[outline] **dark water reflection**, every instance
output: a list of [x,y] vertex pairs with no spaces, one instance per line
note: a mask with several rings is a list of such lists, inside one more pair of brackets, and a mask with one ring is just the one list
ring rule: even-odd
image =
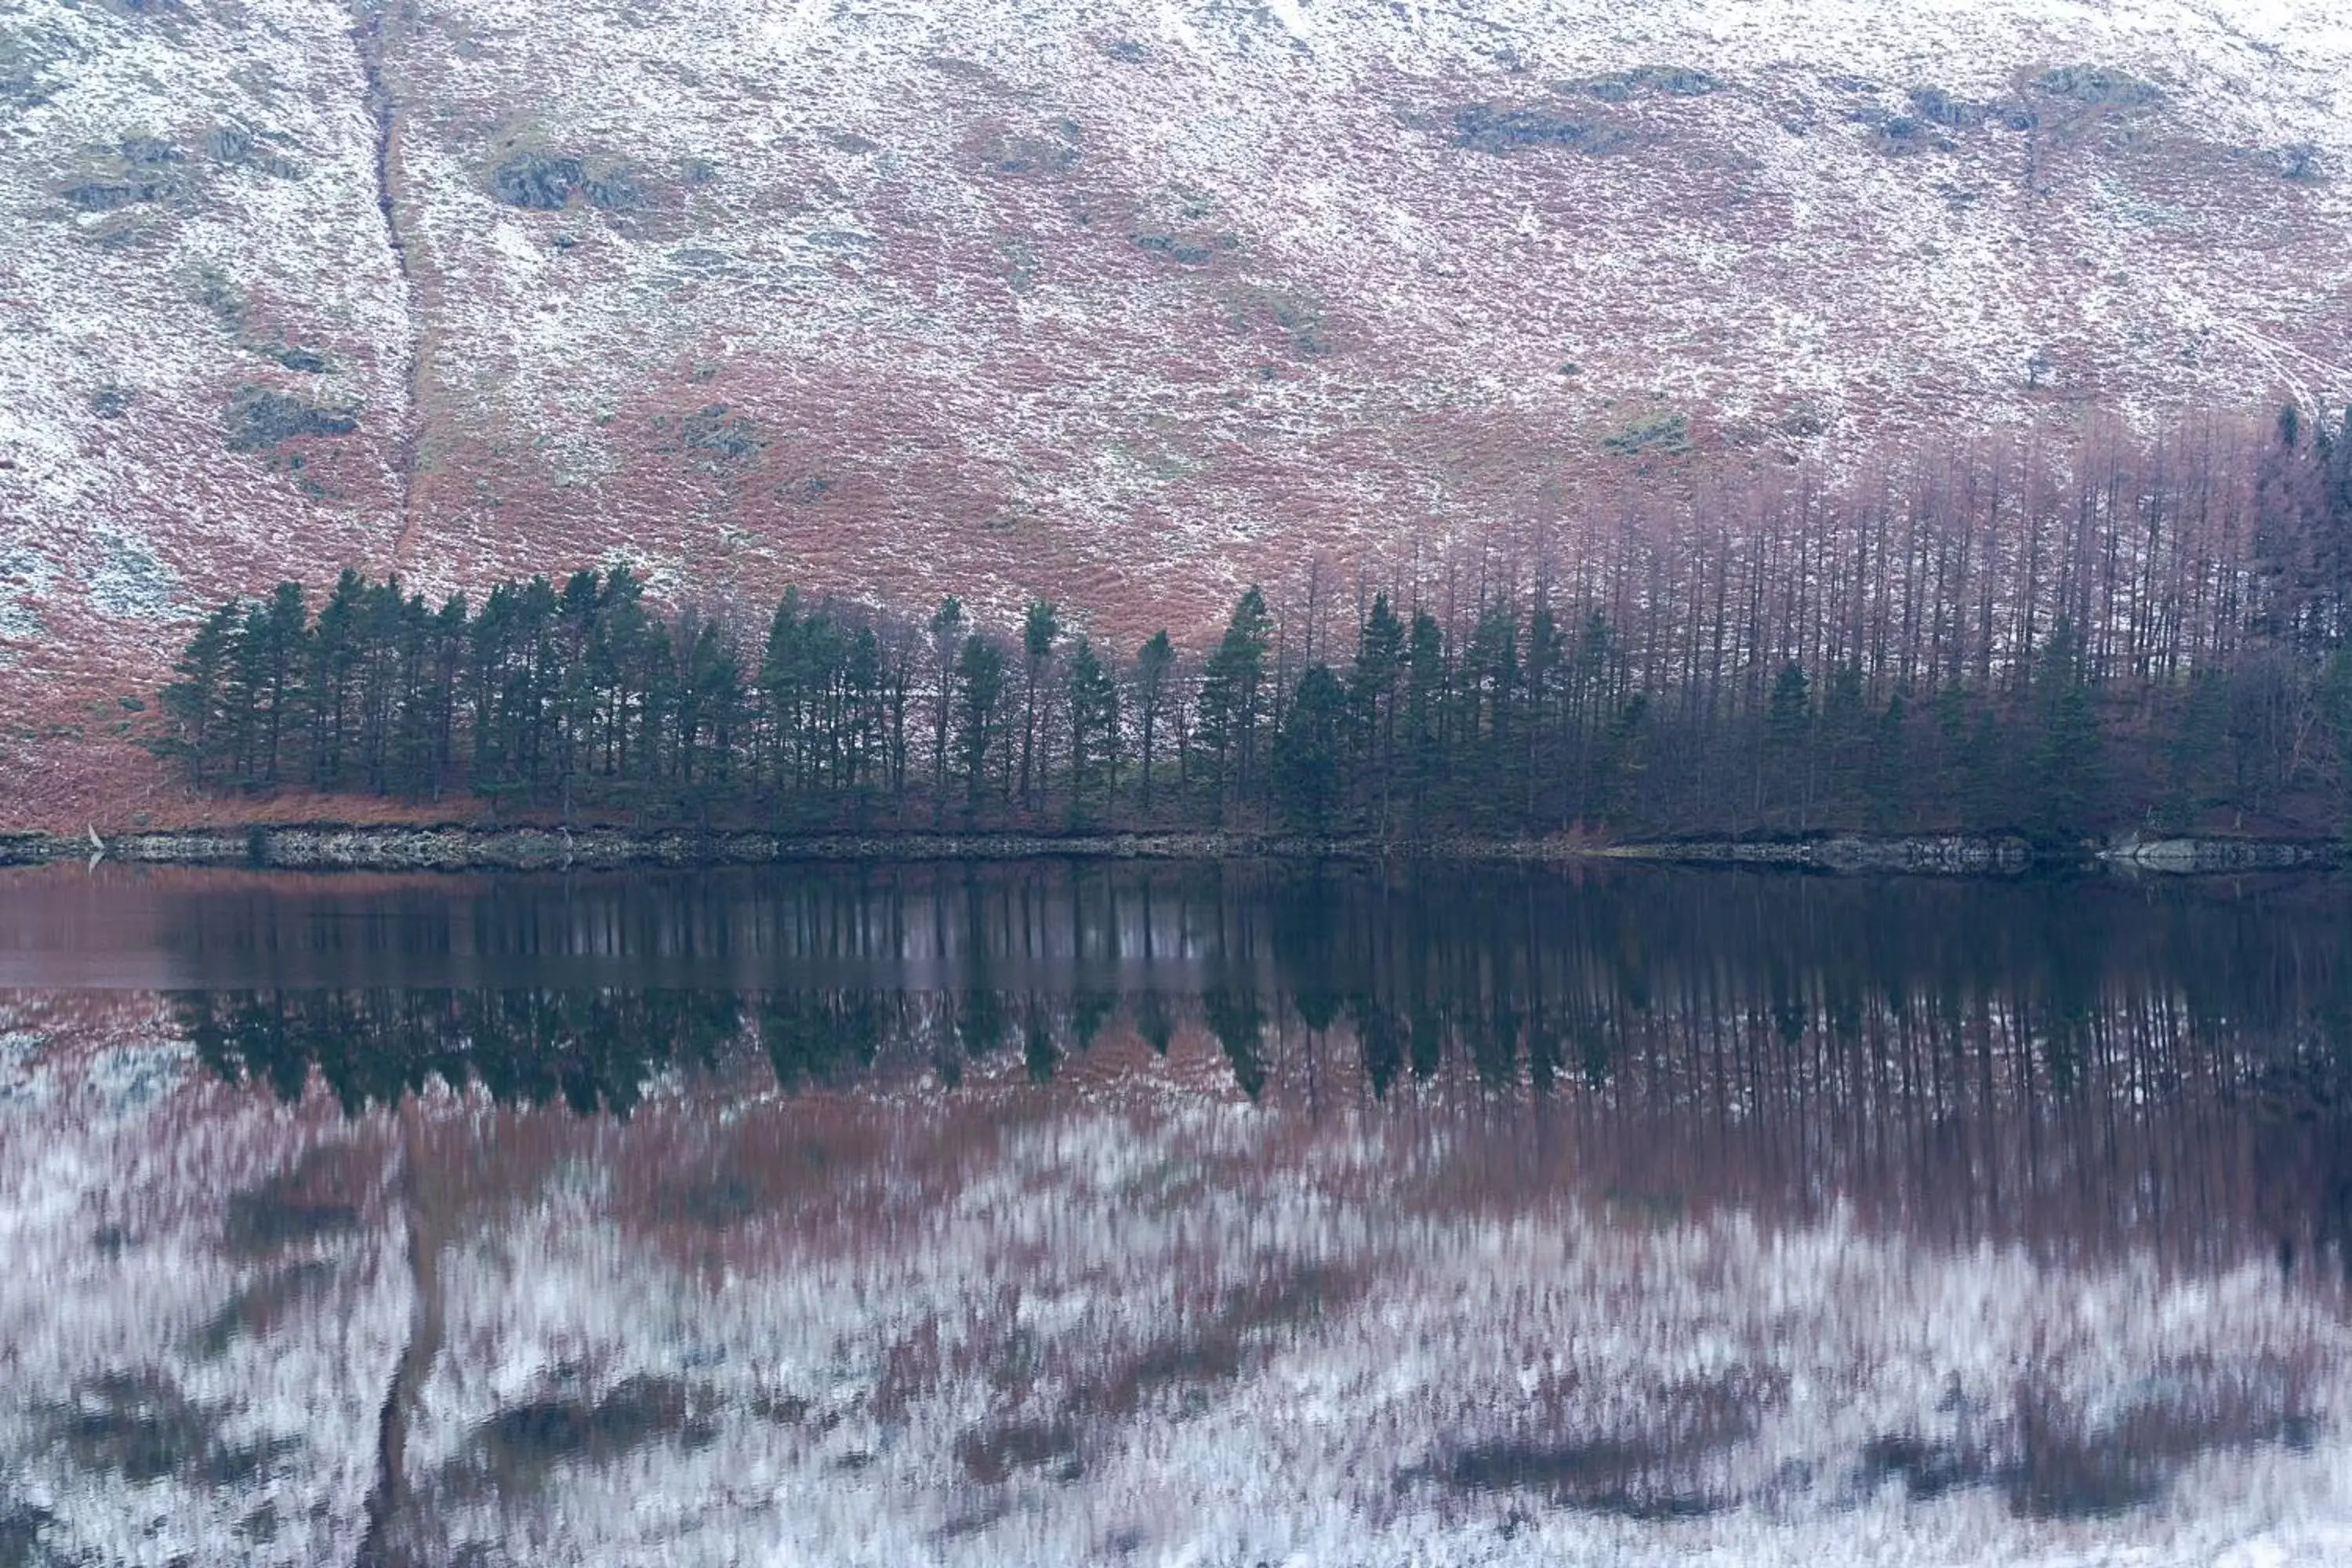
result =
[[[461,890],[212,889],[163,900],[158,944],[177,973],[302,984],[172,989],[175,1018],[208,1068],[296,1100],[320,1081],[350,1113],[441,1083],[517,1103],[625,1115],[661,1074],[719,1075],[761,1059],[784,1090],[926,1079],[953,1088],[970,1067],[1012,1062],[1042,1085],[1112,1029],[1165,1051],[1181,1026],[1215,1040],[1233,1086],[1247,1097],[1421,1099],[1524,1111],[1526,1133],[1490,1149],[1497,1177],[1542,1181],[1549,1127],[1655,1159],[1642,1184],[1752,1202],[1775,1189],[1905,1206],[1906,1220],[1952,1237],[2041,1237],[2074,1245],[2126,1234],[2189,1254],[2266,1237],[2284,1256],[2341,1264],[2351,1232],[2352,916],[2332,887],[1895,884],[1668,873],[1605,877],[1023,868],[554,882],[494,881]],[[448,985],[457,973],[500,975],[496,984]]]
[[[2336,884],[1889,883],[1645,871],[1598,874],[1026,865],[468,881],[39,875],[0,885],[10,1178],[70,1189],[18,1236],[43,1262],[7,1308],[25,1392],[0,1412],[0,1562],[105,1560],[110,1511],[191,1518],[190,1561],[521,1561],[633,1562],[657,1542],[672,1561],[1512,1560],[2032,1561],[2105,1539],[2158,1562],[2330,1561],[2352,1541],[2344,1300],[2352,1246],[2352,902]],[[105,1291],[114,1331],[64,1328],[78,1292]],[[290,1368],[268,1397],[238,1384],[259,1358]]]

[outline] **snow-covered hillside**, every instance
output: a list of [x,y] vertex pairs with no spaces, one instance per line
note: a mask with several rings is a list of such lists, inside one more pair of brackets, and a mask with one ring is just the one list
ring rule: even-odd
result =
[[14,0],[0,15],[0,669],[8,689],[0,784],[44,818],[168,810],[151,763],[112,733],[194,608],[220,594],[360,562],[446,588],[501,573],[629,557],[675,594],[762,600],[788,580],[911,605],[954,588],[994,613],[1043,590],[1127,635],[1163,617],[1196,631],[1235,584],[1555,515],[1661,456],[1837,466],[1880,438],[2341,400],[2352,392],[2352,26],[2317,0],[1948,0],[1893,7],[1844,0],[1503,0],[1453,5],[1315,0],[936,6],[843,0],[632,0],[568,5],[481,0]]

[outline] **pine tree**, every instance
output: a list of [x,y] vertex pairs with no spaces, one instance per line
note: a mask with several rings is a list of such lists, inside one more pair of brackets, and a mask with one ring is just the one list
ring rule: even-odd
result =
[[1073,809],[1082,811],[1090,792],[1107,803],[1117,790],[1119,742],[1118,689],[1086,638],[1081,636],[1069,660],[1067,701],[1070,727],[1070,775]]
[[950,731],[957,662],[963,637],[964,613],[961,602],[954,595],[945,597],[929,623],[936,680],[933,701],[933,821],[937,823],[945,797]]
[[1404,665],[1405,626],[1392,608],[1385,593],[1378,594],[1359,631],[1358,649],[1348,678],[1349,730],[1355,763],[1372,809],[1376,831],[1385,837],[1389,825],[1395,765],[1398,683]]
[[1622,813],[1636,793],[1635,784],[1646,767],[1644,747],[1650,719],[1650,702],[1647,693],[1636,691],[1622,702],[1601,732],[1592,772],[1592,804],[1595,813],[1605,819]]
[[2229,793],[2228,761],[2229,694],[2227,679],[2220,669],[2201,668],[2191,673],[2176,704],[2170,740],[2166,748],[2166,788],[2153,813],[2154,826],[2165,832],[2191,832],[2207,805]]
[[1906,823],[1909,807],[1910,738],[1908,710],[1901,693],[1896,693],[1878,719],[1870,736],[1863,785],[1864,809],[1871,825],[1883,832],[1899,829]]
[[1523,826],[1534,828],[1552,818],[1542,804],[1546,789],[1558,782],[1565,764],[1560,747],[1560,686],[1566,657],[1566,642],[1547,603],[1539,598],[1530,619],[1523,675],[1525,709],[1521,734],[1524,793],[1517,803]]
[[1408,792],[1413,830],[1423,831],[1433,809],[1433,797],[1444,771],[1444,707],[1449,675],[1444,635],[1433,616],[1424,610],[1416,610],[1412,619],[1405,657],[1402,731],[1398,745],[1399,769]]
[[1563,748],[1570,753],[1570,775],[1574,781],[1566,809],[1578,814],[1600,815],[1613,788],[1613,781],[1602,777],[1601,756],[1611,713],[1616,700],[1613,669],[1621,658],[1612,628],[1598,609],[1589,612],[1578,639],[1564,692]]
[[300,585],[289,581],[278,584],[272,595],[264,626],[264,649],[259,662],[265,681],[261,773],[263,783],[274,786],[280,777],[289,724],[296,703],[296,690],[308,655],[309,612]]
[[1496,826],[1506,816],[1514,816],[1525,785],[1517,775],[1519,761],[1515,721],[1522,680],[1516,616],[1508,605],[1496,605],[1479,617],[1465,654],[1456,749],[1463,753],[1465,815],[1483,826]]
[[346,567],[317,619],[310,644],[310,661],[305,682],[310,743],[312,783],[321,789],[333,790],[343,786],[352,731],[352,684],[362,652],[361,617],[369,585],[360,573]]
[[1254,779],[1257,728],[1261,712],[1271,623],[1261,591],[1254,585],[1241,595],[1218,648],[1203,670],[1198,701],[1197,738],[1210,778],[1214,807],[1221,821],[1230,801],[1246,799]]
[[1022,742],[1020,756],[1020,799],[1024,809],[1034,809],[1042,779],[1033,775],[1033,752],[1037,736],[1039,688],[1042,675],[1050,659],[1061,629],[1056,606],[1050,601],[1032,598],[1026,606],[1024,627],[1024,676]]
[[2061,616],[2034,671],[2032,692],[2037,731],[2032,762],[2034,826],[2048,837],[2076,837],[2090,825],[2100,782],[2102,747],[2093,694],[2083,671],[2080,643],[2070,618]]
[[967,810],[977,810],[989,751],[998,724],[998,708],[1003,696],[1004,658],[992,643],[976,633],[967,637],[958,664],[957,750],[964,776]]
[[1770,803],[1794,800],[1798,805],[1797,825],[1803,826],[1805,803],[1801,773],[1808,760],[1808,738],[1811,717],[1809,679],[1801,666],[1792,659],[1784,664],[1775,680],[1767,710],[1765,744],[1759,758],[1758,807],[1759,816],[1766,815]]
[[779,795],[810,786],[816,700],[811,656],[814,631],[802,613],[798,587],[788,587],[771,620],[758,677],[771,760],[771,774]]
[[1143,644],[1137,655],[1135,681],[1140,729],[1141,756],[1141,808],[1148,816],[1152,809],[1153,771],[1156,749],[1156,731],[1166,699],[1166,688],[1175,654],[1168,633],[1163,627]]
[[171,748],[187,759],[192,781],[200,785],[214,782],[225,764],[226,702],[244,618],[236,601],[221,606],[201,625],[173,668],[178,679],[162,689],[161,705],[176,728]]
[[677,775],[682,796],[688,801],[695,816],[707,819],[713,798],[730,780],[735,732],[742,700],[740,673],[732,641],[716,621],[704,621],[693,637],[676,708],[674,750],[677,760]]
[[1861,663],[1850,658],[1839,662],[1831,672],[1822,698],[1819,721],[1819,798],[1827,813],[1851,817],[1867,801],[1868,733],[1867,699]]
[[2329,658],[2322,672],[2318,692],[2320,715],[2334,767],[2335,831],[2339,837],[2352,837],[2352,647],[2339,647]]
[[1349,703],[1345,689],[1326,666],[1318,663],[1304,674],[1276,734],[1273,762],[1275,806],[1284,818],[1294,826],[1318,834],[1328,830],[1339,798],[1344,728]]

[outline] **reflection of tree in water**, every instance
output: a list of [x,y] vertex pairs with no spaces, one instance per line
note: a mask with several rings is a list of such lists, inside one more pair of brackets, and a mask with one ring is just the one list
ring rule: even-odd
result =
[[740,1032],[740,1002],[731,994],[708,991],[543,991],[373,988],[177,993],[173,998],[183,1027],[205,1066],[229,1082],[260,1081],[289,1101],[301,1097],[315,1072],[350,1114],[423,1090],[435,1079],[459,1089],[477,1082],[499,1103],[550,1104],[560,1100],[578,1114],[628,1114],[655,1074],[674,1067],[708,1067]]
[[1134,1008],[1136,1026],[1139,1034],[1160,1058],[1166,1057],[1173,1041],[1176,1025],[1175,1016],[1168,996],[1157,989],[1143,991],[1136,999]]
[[[943,1019],[929,993],[879,983],[832,988],[363,988],[181,993],[187,1034],[218,1071],[298,1096],[315,1068],[349,1105],[388,1101],[433,1079],[481,1085],[499,1099],[624,1111],[655,1072],[708,1065],[722,1046],[754,1038],[785,1089],[845,1084],[910,1040],[934,1063],[942,1039],[976,1063],[1016,1048],[1030,1078],[1046,1082],[1121,1019],[1163,1056],[1188,1018],[1215,1039],[1242,1089],[1254,1095],[1306,1068],[1294,1034],[1352,1036],[1360,1083],[1382,1099],[1402,1082],[1706,1108],[1748,1118],[1797,1101],[1913,1102],[1931,1115],[1982,1114],[1996,1102],[2060,1108],[2100,1098],[2249,1097],[2305,1119],[2352,1104],[2352,966],[2336,958],[2337,921],[2263,920],[2224,905],[2155,907],[2119,919],[2113,900],[2017,889],[1913,890],[1671,878],[1635,890],[1502,877],[1470,887],[1435,876],[1400,887],[1364,877],[1186,878],[1140,895],[1172,910],[1192,967],[1124,985],[1118,963],[1137,948],[1129,889],[1057,889],[1038,873],[1006,884],[976,878],[932,889],[938,915],[957,931]],[[916,926],[905,907],[871,920],[868,900],[904,901],[902,889],[837,888],[835,910],[797,898],[801,919],[834,925]],[[1060,971],[1041,974],[1039,952],[1060,929]]]
[[884,1000],[867,993],[772,993],[761,997],[757,1009],[759,1035],[780,1086],[787,1089],[838,1085],[874,1067],[884,1037]]
[[[1619,1158],[1627,1192],[1752,1201],[1773,1194],[1858,1192],[1942,1215],[1963,1238],[2023,1211],[2019,1194],[2063,1194],[2161,1217],[2199,1204],[2242,1214],[2287,1194],[2301,1214],[2274,1215],[2284,1251],[2352,1242],[2352,1159],[2339,1135],[2352,1105],[2352,921],[2324,886],[2263,901],[2198,889],[1864,883],[1668,874],[1582,882],[1538,875],[1012,868],[900,868],[782,887],[698,880],[668,914],[658,879],[633,885],[651,942],[685,920],[716,949],[753,931],[792,951],[881,961],[859,984],[767,989],[361,989],[186,993],[178,1005],[204,1060],[225,1077],[299,1096],[315,1073],[347,1108],[387,1103],[436,1079],[511,1101],[625,1115],[656,1075],[761,1057],[788,1093],[916,1076],[1049,1085],[1105,1040],[1136,1039],[1164,1057],[1188,1029],[1244,1096],[1274,1104],[1408,1102],[1484,1115],[1545,1106],[1581,1121],[1577,1159]],[[1558,1179],[1507,1136],[1486,1156],[1521,1183]],[[889,966],[910,942],[926,949],[919,984],[893,984]]]
[[1265,1020],[1257,996],[1253,991],[1219,987],[1205,992],[1201,999],[1204,1018],[1232,1068],[1235,1083],[1253,1100],[1259,1098],[1265,1088],[1267,1075],[1261,1056]]

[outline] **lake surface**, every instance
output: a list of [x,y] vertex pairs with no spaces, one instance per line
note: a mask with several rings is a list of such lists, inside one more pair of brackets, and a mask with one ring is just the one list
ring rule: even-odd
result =
[[60,1563],[2311,1563],[2352,1557],[2352,889],[2331,880],[2020,883],[1847,880],[1632,868],[1586,874],[1024,864],[539,879],[323,877],[50,867],[0,875],[0,1565]]

